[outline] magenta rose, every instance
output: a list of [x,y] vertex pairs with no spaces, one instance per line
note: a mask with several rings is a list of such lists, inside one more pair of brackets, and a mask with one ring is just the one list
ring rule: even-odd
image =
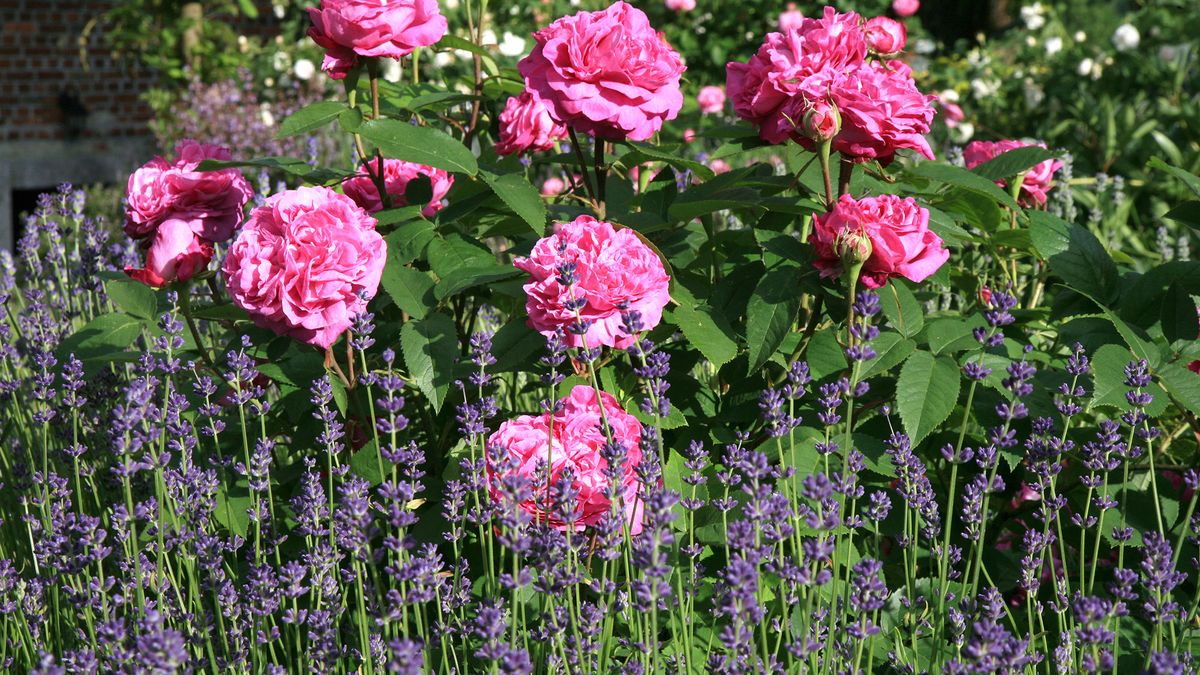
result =
[[[643,509],[640,500],[636,469],[642,458],[640,444],[642,425],[638,420],[624,411],[611,395],[602,392],[599,402],[593,387],[578,385],[559,404],[558,412],[532,416],[523,416],[504,422],[489,439],[486,448],[487,462],[486,479],[492,500],[500,501],[504,498],[500,483],[502,479],[518,476],[529,480],[530,496],[517,506],[530,515],[534,522],[548,523],[554,529],[579,531],[601,523],[614,507],[605,495],[610,479],[606,474],[609,465],[601,451],[607,441],[602,425],[601,405],[614,440],[625,446],[624,470],[620,474],[620,508],[631,535],[641,533]],[[547,506],[549,501],[546,491],[546,465],[550,467],[550,481],[555,483],[567,468],[571,471],[573,492],[577,493],[572,515],[567,519]]]
[[[422,210],[422,215],[430,218],[445,206],[444,199],[455,179],[446,171],[420,164],[393,159],[383,159],[385,188],[391,199],[393,208],[407,206],[405,193],[410,180],[422,175],[430,178],[432,185],[432,198]],[[377,187],[370,177],[361,175],[342,182],[342,188],[345,194],[361,207],[372,214],[382,210],[383,206]],[[379,160],[376,160],[372,168],[376,173],[379,169]]]
[[719,113],[723,110],[726,99],[725,93],[723,87],[710,85],[701,88],[697,96],[697,102],[703,114],[714,114]]
[[918,283],[932,275],[948,260],[949,254],[940,238],[928,228],[929,212],[918,205],[914,199],[888,195],[857,200],[844,194],[829,213],[814,218],[814,229],[809,238],[816,257],[814,264],[824,278],[841,276],[843,269],[842,253],[849,247],[866,254],[860,279],[867,288],[881,288],[891,277],[902,277]]
[[604,11],[578,13],[558,20],[533,34],[536,43],[531,53],[519,62],[518,67],[528,89],[533,90],[545,102],[553,118],[574,129],[607,140],[646,140],[658,131],[665,120],[675,119],[684,101],[678,84],[685,68],[680,57],[650,25],[645,13],[619,0]]
[[965,116],[962,108],[955,103],[943,100],[939,103],[942,109],[944,123],[949,128],[955,128],[963,120]]
[[552,117],[546,106],[534,92],[526,90],[518,97],[510,97],[499,117],[500,131],[496,149],[499,155],[521,154],[552,149],[556,142],[567,137],[567,129]]
[[[639,311],[643,328],[649,330],[661,321],[663,309],[669,301],[669,278],[659,257],[630,229],[616,229],[610,224],[585,215],[557,226],[554,234],[538,241],[528,257],[517,257],[513,265],[529,274],[531,278],[524,286],[530,326],[548,336],[575,323],[578,314],[570,306],[572,302],[583,301],[578,316],[588,328],[583,335],[567,331],[567,341],[570,346],[592,348],[602,345],[624,349],[636,341],[622,330],[622,311],[629,310]],[[562,270],[564,264],[574,264],[574,282],[569,285],[563,283]]]
[[322,0],[319,7],[307,9],[313,25],[308,29],[308,35],[327,52],[322,67],[333,79],[343,79],[362,57],[385,57],[400,59],[420,47],[430,46],[442,38],[447,31],[447,21],[441,14],[436,0]]
[[[1022,181],[1018,201],[1024,207],[1029,208],[1044,205],[1047,201],[1047,193],[1054,186],[1053,175],[1064,165],[1060,161],[1051,159],[1043,161],[1027,170]],[[962,154],[967,168],[972,169],[985,162],[1008,151],[1023,147],[1033,146],[1045,148],[1045,143],[1029,143],[1017,140],[1002,140],[997,142],[975,141],[967,145]],[[1006,180],[997,180],[997,184],[1003,187],[1007,185]]]
[[245,206],[254,195],[254,190],[238,169],[232,168],[213,171],[196,171],[203,160],[232,160],[230,152],[224,147],[185,140],[176,145],[173,170],[163,175],[174,198],[170,209],[171,217],[186,220],[197,235],[212,242],[222,242],[231,238],[234,231],[243,219]]
[[172,219],[163,222],[156,229],[153,240],[147,240],[148,250],[143,268],[126,267],[124,271],[130,277],[149,286],[160,288],[176,282],[188,280],[197,273],[206,269],[214,253],[211,243],[197,236],[185,220]]
[[789,3],[786,10],[779,15],[777,22],[778,30],[785,33],[800,28],[804,20],[804,16],[802,12],[797,9],[794,3]]
[[726,65],[727,83],[726,90],[737,115],[759,127],[760,137],[771,143],[784,143],[802,117],[790,118],[784,107],[803,92],[812,90],[814,77],[827,85],[834,74],[858,67],[865,62],[867,48],[860,15],[852,12],[841,14],[827,6],[821,19],[803,18],[798,28],[786,32],[768,34],[759,50],[745,63],[731,62]]
[[127,183],[125,214],[126,213],[125,231],[130,237],[141,238],[151,235],[164,218],[174,199],[173,195],[164,179],[165,175],[171,171],[171,165],[162,157],[156,157],[132,173]]
[[375,230],[376,220],[347,197],[325,187],[303,187],[273,195],[263,206],[256,208],[228,252],[222,268],[232,302],[247,311],[255,323],[282,335],[288,335],[312,345],[328,349],[351,324],[352,317],[366,310],[366,299],[375,295],[386,259],[386,243]]
[[549,176],[542,184],[540,192],[544,197],[554,197],[563,193],[567,187],[561,178],[554,176]]
[[916,14],[920,7],[920,0],[893,0],[891,7],[893,11],[899,16],[903,18],[911,17]]
[[665,0],[665,4],[667,8],[677,12],[685,12],[694,10],[696,6],[696,0]]
[[891,57],[904,50],[907,38],[907,29],[901,22],[885,17],[875,17],[865,22],[864,29],[868,46],[871,52],[882,57]]
[[[935,157],[924,135],[929,131],[935,112],[932,103],[937,97],[921,94],[911,76],[911,69],[901,61],[890,61],[885,64],[872,62],[848,72],[825,71],[822,75],[808,79],[804,94],[789,101],[784,110],[787,117],[803,121],[808,111],[825,95],[836,108],[840,118],[840,129],[833,140],[832,149],[844,157],[857,162],[876,160],[885,165],[893,161],[896,151],[909,148],[929,159]],[[794,130],[793,137],[807,148],[814,148],[813,142],[801,127]]]

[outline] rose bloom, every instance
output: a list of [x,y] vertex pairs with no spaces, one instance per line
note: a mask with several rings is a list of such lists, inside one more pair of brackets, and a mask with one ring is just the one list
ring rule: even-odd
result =
[[729,172],[732,168],[727,162],[721,159],[716,159],[709,162],[709,167],[713,172],[714,174],[718,175]]
[[303,187],[273,195],[264,205],[255,209],[224,260],[223,272],[232,302],[247,311],[257,325],[321,348],[329,348],[351,324],[352,317],[366,310],[366,299],[375,295],[386,259],[386,243],[375,230],[376,220],[349,198],[324,187]]
[[777,21],[778,29],[781,32],[786,32],[797,29],[801,26],[804,19],[803,13],[797,9],[795,3],[789,3],[786,10],[780,14]]
[[696,6],[696,0],[665,0],[665,4],[667,8],[677,12],[685,12],[694,10]]
[[686,128],[683,132],[682,139],[685,143],[689,143],[693,142],[696,138],[696,133],[694,129],[690,128]]
[[206,269],[213,255],[213,248],[210,242],[197,236],[186,221],[174,219],[161,223],[156,230],[153,240],[147,240],[148,250],[143,268],[126,267],[124,271],[130,277],[149,286],[160,288],[176,282],[188,280],[197,273]]
[[964,113],[961,107],[955,103],[942,100],[941,105],[944,122],[948,128],[955,128],[965,117]]
[[894,55],[904,50],[906,44],[907,34],[906,27],[898,21],[885,17],[875,17],[865,22],[864,29],[869,49],[874,53],[885,57]]
[[536,43],[531,53],[519,62],[518,67],[527,87],[537,93],[557,120],[576,130],[609,140],[646,140],[660,129],[664,121],[675,118],[684,103],[678,82],[685,68],[680,57],[650,25],[645,13],[619,0],[604,11],[578,13],[558,20],[534,34]]
[[720,113],[725,105],[726,97],[723,87],[713,85],[702,87],[697,96],[697,100],[700,110],[704,114],[713,114]]
[[499,117],[500,131],[496,149],[498,155],[523,154],[530,152],[550,150],[557,141],[567,138],[567,129],[553,118],[543,102],[532,91],[526,90],[518,97],[510,97]]
[[541,187],[541,195],[548,197],[552,197],[562,194],[566,188],[564,181],[560,178],[552,175],[544,180]]
[[[416,163],[393,159],[383,159],[384,180],[387,193],[390,195],[393,207],[402,207],[408,205],[405,194],[409,182],[422,174],[431,180],[432,188],[432,198],[422,210],[422,215],[428,218],[433,216],[444,207],[443,199],[453,185],[454,179],[449,173],[443,170]],[[363,174],[342,182],[343,192],[361,207],[372,214],[382,210],[383,206],[377,187],[370,177]],[[378,173],[380,159],[376,159],[371,170]]]
[[[746,63],[731,62],[726,65],[726,90],[737,115],[759,127],[760,137],[771,143],[784,143],[793,129],[793,125],[800,117],[789,119],[784,110],[786,104],[811,87],[808,81],[819,75],[822,82],[828,83],[832,73],[842,72],[861,65],[865,60],[867,48],[860,15],[852,12],[841,14],[827,6],[821,19],[804,18],[799,28],[789,32],[768,34],[762,46]],[[824,97],[825,92],[821,92],[816,98]]]
[[[601,404],[614,439],[624,445],[626,452],[625,467],[620,480],[620,492],[625,520],[633,535],[641,533],[643,511],[635,469],[641,461],[642,455],[639,444],[643,427],[638,420],[624,411],[611,395],[602,392],[599,403],[592,387],[578,384],[560,403],[562,409],[552,415],[523,416],[503,422],[487,442],[487,485],[492,499],[498,502],[503,499],[500,480],[517,475],[530,481],[530,497],[517,505],[537,522],[543,522],[560,531],[570,530],[579,531],[602,522],[613,506],[604,493],[610,480],[605,474],[608,464],[601,451],[607,440],[602,425]],[[571,517],[564,520],[563,514],[547,508],[545,466],[550,465],[550,481],[555,482],[566,468],[572,471],[572,492],[578,492]]]
[[406,56],[419,47],[431,46],[447,33],[447,21],[440,13],[437,0],[322,0],[319,7],[307,9],[313,25],[308,29],[308,35],[327,52],[322,67],[333,79],[343,79],[362,57],[386,57],[397,59]]
[[220,146],[186,140],[179,143],[175,150],[176,159],[172,170],[162,175],[173,197],[169,217],[186,220],[194,233],[212,242],[222,242],[230,239],[244,216],[244,207],[254,195],[254,190],[238,169],[232,168],[215,171],[197,171],[197,167],[205,160],[231,161],[232,157],[227,149]]
[[[1053,186],[1053,175],[1063,166],[1061,161],[1051,159],[1042,162],[1028,169],[1024,175],[1018,199],[1022,206],[1028,208],[1045,205],[1047,199],[1047,193]],[[1002,140],[997,142],[975,141],[967,145],[962,155],[967,168],[971,169],[997,156],[1014,149],[1034,145],[1045,148],[1045,143],[1033,144],[1017,140]],[[1006,180],[998,180],[997,184],[1006,188]]]
[[[648,330],[660,323],[663,309],[669,301],[669,278],[658,255],[630,229],[615,229],[609,223],[584,215],[571,222],[557,225],[554,234],[538,241],[528,257],[517,257],[513,265],[529,274],[531,278],[524,286],[530,326],[548,337],[563,328],[569,346],[592,348],[602,345],[623,349],[635,343],[635,337],[626,335],[622,329],[622,308],[639,312],[644,329]],[[581,335],[565,330],[576,322],[576,312],[567,306],[572,299],[585,301],[577,313],[587,326],[586,334]],[[574,263],[577,281],[568,287],[560,282],[560,267],[565,263]]]
[[[929,131],[935,112],[932,103],[937,97],[921,94],[916,87],[907,64],[894,60],[886,63],[871,63],[847,73],[828,71],[807,81],[805,95],[792,99],[783,108],[788,118],[802,121],[822,92],[826,92],[840,115],[840,130],[833,140],[832,149],[844,157],[857,162],[877,160],[884,165],[890,164],[899,149],[911,149],[929,159],[935,158],[924,135]],[[793,128],[792,136],[808,149],[814,148],[813,142],[804,132],[804,128]]]
[[918,205],[914,199],[887,195],[856,200],[844,194],[829,213],[814,218],[814,229],[808,241],[813,245],[816,258],[814,265],[824,278],[841,276],[843,263],[837,251],[839,244],[849,236],[869,240],[871,251],[862,268],[860,281],[868,288],[880,288],[892,277],[902,277],[918,283],[932,275],[948,260],[949,252],[943,248],[943,241],[928,228],[929,212]]
[[130,237],[141,238],[150,235],[165,217],[174,198],[163,177],[172,170],[170,165],[163,157],[156,157],[130,175],[127,183],[126,202],[125,210],[126,214],[125,231]]
[[920,0],[893,0],[891,7],[893,11],[899,16],[903,18],[911,17],[917,13],[920,7]]

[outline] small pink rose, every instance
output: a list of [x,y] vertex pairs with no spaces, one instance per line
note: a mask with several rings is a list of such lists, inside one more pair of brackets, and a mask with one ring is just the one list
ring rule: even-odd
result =
[[564,192],[566,187],[564,181],[560,178],[552,175],[544,180],[541,187],[541,195],[548,197],[558,196]]
[[779,31],[785,33],[800,28],[804,19],[803,13],[797,9],[795,3],[789,3],[786,10],[779,15],[777,23]]
[[682,137],[685,143],[689,143],[693,142],[696,138],[696,134],[695,130],[691,128],[688,128],[684,130]]
[[322,68],[334,79],[342,79],[364,58],[374,57],[403,58],[418,48],[432,45],[444,36],[448,27],[445,17],[440,14],[437,0],[321,0],[320,7],[307,9],[312,23],[307,34],[320,46],[327,50]]
[[567,129],[553,118],[543,102],[531,90],[526,90],[518,97],[510,97],[499,117],[500,131],[496,149],[499,155],[520,154],[548,150],[554,147],[556,142],[567,137]]
[[944,122],[948,128],[955,128],[965,117],[964,113],[960,106],[955,103],[942,101],[941,105]]
[[696,99],[703,114],[715,114],[719,113],[723,110],[726,99],[725,91],[721,86],[709,86],[702,87]]
[[893,0],[891,7],[893,12],[898,16],[905,18],[910,17],[916,14],[920,8],[920,4],[919,0]]
[[696,0],[665,0],[665,4],[667,8],[677,12],[685,12],[694,10],[696,6]]
[[[1061,161],[1050,159],[1042,162],[1031,168],[1024,174],[1018,199],[1019,204],[1027,208],[1042,206],[1047,202],[1048,192],[1054,185],[1053,176],[1063,166]],[[1045,148],[1045,143],[1033,144],[1017,140],[1002,140],[997,142],[975,141],[967,145],[962,155],[967,168],[971,169],[993,158],[1011,150],[1032,145]],[[997,180],[997,184],[1003,187],[1007,186],[1006,180]]]
[[868,45],[872,53],[884,57],[892,57],[904,50],[907,38],[907,30],[901,22],[885,17],[876,17],[867,21],[864,28]]
[[721,159],[714,159],[709,164],[709,168],[717,175],[729,172],[731,170],[731,166],[725,161]]
[[[407,206],[406,191],[409,182],[419,176],[429,177],[432,185],[432,198],[422,210],[422,215],[430,218],[445,206],[444,199],[454,182],[453,176],[443,170],[416,163],[393,159],[383,159],[383,169],[385,186],[394,207]],[[383,205],[378,190],[373,180],[365,175],[360,175],[342,182],[343,192],[361,207],[373,214],[383,209]],[[372,171],[379,172],[379,159],[372,166]]]

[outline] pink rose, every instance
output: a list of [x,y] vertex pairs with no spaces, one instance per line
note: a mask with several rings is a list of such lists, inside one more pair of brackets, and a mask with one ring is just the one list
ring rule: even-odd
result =
[[726,97],[723,87],[710,85],[701,88],[697,96],[697,100],[700,110],[704,114],[713,114],[720,113],[725,105]]
[[916,14],[920,7],[920,0],[893,0],[891,7],[893,11],[899,16],[903,18],[911,17]]
[[819,100],[810,105],[802,120],[803,124],[803,133],[815,142],[820,143],[835,138],[841,129],[841,117],[836,107],[828,102]]
[[675,118],[684,102],[678,83],[685,68],[679,56],[659,33],[654,30],[643,12],[619,0],[604,11],[582,12],[558,20],[534,34],[536,44],[531,53],[519,62],[518,67],[528,89],[535,91],[546,104],[554,118],[576,130],[609,140],[646,140],[659,130],[663,122]]
[[717,175],[729,172],[732,167],[725,161],[721,159],[714,159],[709,164],[709,168]]
[[518,97],[510,97],[499,117],[500,131],[496,149],[499,155],[522,154],[530,152],[549,150],[554,147],[557,141],[567,138],[567,129],[552,117],[544,104],[533,91],[526,90]]
[[[391,198],[393,207],[408,206],[405,195],[409,181],[424,174],[432,182],[432,198],[422,211],[422,215],[430,218],[445,206],[443,199],[453,184],[454,178],[446,171],[420,164],[393,159],[383,159],[385,187]],[[342,182],[343,192],[361,207],[372,214],[382,210],[383,206],[377,187],[370,177],[363,174]],[[378,172],[379,168],[378,158],[372,167],[373,171]]]
[[564,181],[560,178],[552,176],[544,180],[541,187],[541,195],[548,197],[553,197],[562,194],[566,188]]
[[873,53],[883,57],[892,57],[905,49],[907,34],[906,27],[898,21],[885,17],[876,17],[867,21],[864,26],[868,46]]
[[[639,494],[640,486],[635,470],[643,457],[639,445],[643,427],[638,420],[624,411],[611,395],[603,392],[598,403],[594,388],[578,385],[560,402],[561,410],[551,415],[523,416],[504,422],[489,439],[486,448],[488,489],[493,500],[500,501],[503,497],[499,480],[516,476],[528,479],[531,496],[517,505],[537,522],[544,522],[561,531],[569,529],[576,531],[601,523],[613,507],[604,492],[609,486],[608,463],[602,450],[607,441],[602,425],[601,404],[613,439],[625,446],[624,468],[620,478],[621,507],[631,534],[636,535],[641,532],[643,510]],[[569,520],[548,508],[546,465],[549,464],[551,482],[556,481],[565,469],[571,469],[573,492],[577,493],[572,516]]]
[[[823,95],[827,95],[840,115],[841,129],[834,139],[832,149],[859,163],[877,159],[883,166],[890,163],[898,149],[911,149],[929,159],[934,159],[932,150],[924,136],[929,130],[935,111],[931,104],[936,97],[921,94],[913,81],[910,68],[900,60],[885,63],[872,62],[848,72],[827,71],[807,81],[805,94],[792,99],[783,109],[790,119],[803,120],[808,108]],[[799,128],[792,132],[797,141],[811,149],[814,143]]]
[[[1057,160],[1046,160],[1026,170],[1017,201],[1024,207],[1028,208],[1044,205],[1047,200],[1047,194],[1054,184],[1052,175],[1064,166]],[[997,142],[975,141],[967,145],[962,154],[967,168],[972,169],[985,162],[1008,151],[1033,145],[1045,148],[1045,143],[1032,144],[1017,140],[1002,140]],[[1006,180],[997,180],[996,184],[1007,188]]]
[[965,117],[963,110],[955,103],[942,100],[941,105],[945,125],[949,128],[955,128]]
[[163,178],[171,169],[170,165],[163,157],[156,157],[131,174],[127,182],[126,203],[125,209],[126,215],[125,231],[130,237],[141,238],[150,235],[163,220],[174,198]]
[[696,133],[694,129],[688,128],[683,131],[682,138],[685,143],[690,143],[694,141],[696,137]]
[[779,15],[777,24],[779,31],[785,33],[800,28],[804,19],[803,13],[796,8],[795,3],[789,3],[786,10]]
[[943,241],[928,228],[929,212],[918,205],[914,199],[887,195],[856,200],[844,194],[829,213],[814,218],[814,230],[810,236],[816,258],[814,265],[825,278],[841,276],[844,265],[837,251],[849,240],[867,240],[871,247],[861,271],[861,282],[868,288],[880,288],[892,277],[903,277],[915,282],[920,282],[932,275],[948,260],[949,252],[943,248]]
[[126,267],[124,271],[130,277],[149,286],[160,288],[179,281],[187,281],[198,272],[206,268],[213,255],[212,244],[197,236],[185,220],[170,219],[157,226],[153,240],[149,244],[144,268]]
[[829,84],[833,73],[839,73],[859,66],[865,62],[867,48],[860,15],[852,12],[841,14],[827,6],[821,19],[804,18],[798,28],[782,33],[769,33],[755,55],[747,63],[729,62],[726,67],[728,95],[738,116],[758,126],[762,138],[771,143],[784,143],[801,117],[789,118],[785,113],[785,105],[803,92],[812,89],[814,76],[824,84]]
[[315,346],[329,348],[350,325],[353,316],[366,310],[366,299],[376,293],[386,258],[386,243],[375,230],[376,220],[349,198],[324,187],[303,187],[273,195],[264,205],[255,209],[225,258],[222,269],[232,301],[247,311],[256,324]]
[[696,6],[696,0],[665,0],[665,4],[667,8],[677,12],[685,12],[694,10]]
[[362,57],[386,57],[397,59],[408,55],[417,48],[433,45],[447,33],[447,21],[440,13],[437,0],[322,0],[319,8],[308,8],[312,24],[307,33],[318,45],[327,50],[322,67],[333,79],[343,79]]
[[[583,336],[567,330],[567,341],[570,346],[592,348],[602,345],[623,349],[633,344],[636,339],[623,332],[621,313],[627,309],[639,311],[643,327],[648,331],[660,322],[663,309],[669,301],[669,278],[659,257],[630,229],[614,229],[611,224],[583,215],[571,222],[557,225],[554,234],[538,241],[528,257],[518,257],[513,261],[516,267],[530,274],[531,280],[524,285],[530,326],[548,336],[560,328],[567,329],[580,318],[588,328]],[[563,284],[563,264],[574,264],[572,285]],[[571,301],[582,301],[583,305],[577,311],[569,308]]]
[[254,191],[239,169],[232,168],[215,171],[196,171],[203,160],[232,160],[230,152],[224,147],[184,140],[176,146],[173,170],[164,174],[164,179],[174,197],[170,210],[170,217],[186,220],[197,235],[212,242],[222,242],[230,239],[244,216],[244,207],[254,195]]

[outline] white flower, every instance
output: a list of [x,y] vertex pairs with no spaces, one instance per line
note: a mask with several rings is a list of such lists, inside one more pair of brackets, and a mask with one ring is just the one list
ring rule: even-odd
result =
[[1021,18],[1029,30],[1037,30],[1044,26],[1046,22],[1044,14],[1044,10],[1040,2],[1036,2],[1031,5],[1023,6],[1020,11]]
[[1062,50],[1063,46],[1063,40],[1059,37],[1051,37],[1046,40],[1044,45],[1047,55],[1051,56]]
[[397,59],[387,58],[381,59],[382,65],[382,77],[389,82],[399,82],[403,74],[400,63]]
[[459,8],[459,0],[444,0],[444,4],[446,8],[453,10]]
[[938,93],[938,97],[942,102],[953,103],[958,103],[960,99],[957,91],[953,89],[947,89]]
[[1044,90],[1030,79],[1026,79],[1023,83],[1023,91],[1026,107],[1030,109],[1035,109],[1045,100],[1045,94]]
[[272,65],[275,71],[280,72],[284,72],[288,70],[290,65],[290,55],[285,52],[277,51],[272,57]]
[[434,58],[434,65],[439,69],[447,67],[456,62],[457,60],[452,52],[438,52]]
[[1174,62],[1178,59],[1181,52],[1181,47],[1178,45],[1162,45],[1158,50],[1157,55],[1160,61],[1167,62]]
[[273,127],[275,124],[275,118],[270,108],[270,103],[262,103],[260,106],[260,116],[263,124],[267,127]]
[[493,30],[489,28],[484,30],[482,35],[481,44],[484,45],[495,45],[497,42],[497,37]]
[[1038,43],[1037,39],[1033,36],[1026,36],[1025,41],[1026,46],[1031,48],[1036,47]]
[[974,96],[978,99],[985,99],[994,95],[998,92],[1001,83],[997,80],[985,80],[977,78],[970,81],[970,85]]
[[237,39],[237,43],[239,50],[244,53],[248,51],[249,47],[249,39],[244,35],[239,35]]
[[932,54],[936,49],[936,43],[930,39],[924,38],[916,40],[914,47],[914,51],[919,54]]
[[1083,31],[1078,31],[1074,33],[1073,39],[1078,43],[1081,43],[1087,41],[1087,34]]
[[1090,74],[1095,64],[1092,58],[1084,58],[1078,63],[1077,72],[1080,76],[1086,76]]
[[1129,51],[1137,48],[1140,42],[1140,35],[1136,27],[1127,23],[1118,27],[1114,32],[1112,38],[1112,42],[1116,49],[1121,52]]
[[974,133],[974,126],[969,122],[963,121],[953,128],[949,129],[949,133],[953,141],[960,144],[965,143],[973,137]]
[[284,5],[276,3],[272,7],[274,15],[278,19],[284,19],[286,15],[286,9],[287,9]]
[[311,60],[302,58],[296,61],[293,67],[293,73],[296,78],[303,81],[308,81],[316,74],[316,66]]
[[503,36],[503,39],[499,45],[499,50],[502,55],[510,57],[520,56],[524,54],[526,46],[526,40],[510,32],[506,31]]

